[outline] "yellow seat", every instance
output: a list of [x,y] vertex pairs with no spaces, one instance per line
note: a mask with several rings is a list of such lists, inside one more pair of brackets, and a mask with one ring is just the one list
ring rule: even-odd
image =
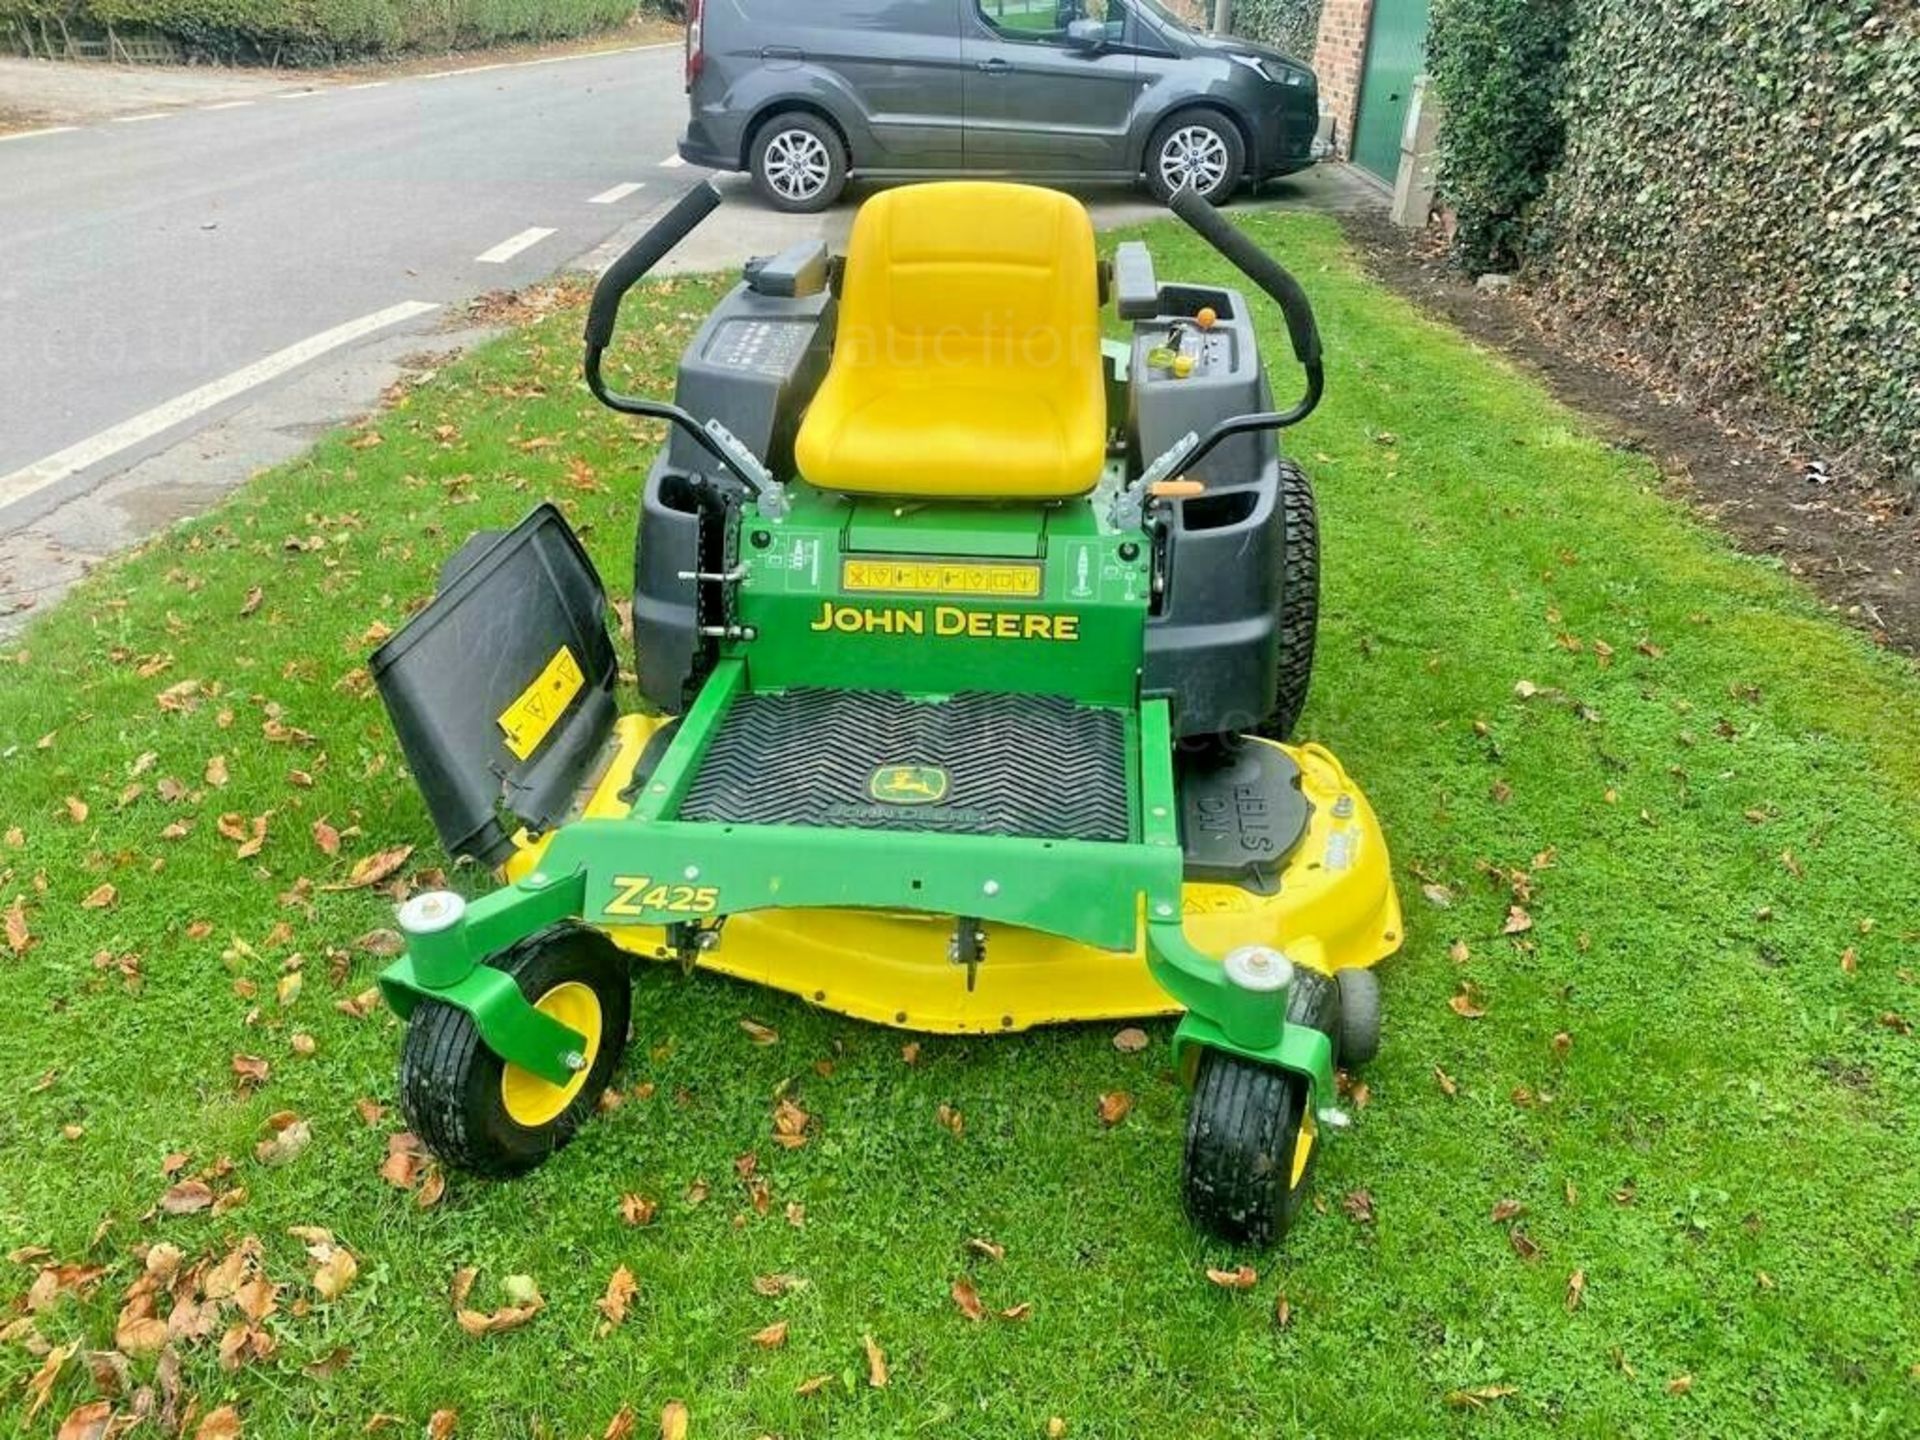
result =
[[813,485],[840,491],[917,497],[1058,499],[1083,494],[1095,486],[1104,463],[1107,422],[1100,349],[1096,259],[1091,225],[1083,206],[1068,196],[1031,186],[950,181],[892,190],[867,202],[856,219],[847,257],[836,345],[828,375],[805,417],[795,446],[799,474]]

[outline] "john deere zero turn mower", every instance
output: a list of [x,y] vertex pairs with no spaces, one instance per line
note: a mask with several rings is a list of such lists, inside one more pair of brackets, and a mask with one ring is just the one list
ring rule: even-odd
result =
[[[630,954],[713,969],[876,1023],[938,1033],[1014,1032],[1041,1023],[1176,1014],[1175,1068],[1192,1086],[1183,1189],[1193,1219],[1234,1240],[1276,1239],[1297,1211],[1318,1144],[1343,1121],[1334,1074],[1371,1058],[1379,1035],[1374,963],[1398,948],[1402,923],[1383,839],[1366,799],[1327,749],[1283,743],[1301,711],[1312,661],[1318,583],[1314,497],[1275,435],[1309,415],[1322,391],[1320,342],[1307,298],[1290,274],[1190,193],[1173,209],[1281,307],[1308,385],[1297,406],[1275,412],[1247,300],[1237,290],[1160,282],[1142,244],[1100,263],[1085,210],[1063,194],[1012,184],[945,183],[890,190],[863,206],[844,259],[815,243],[753,262],[683,354],[674,405],[615,393],[601,374],[622,296],[721,202],[708,184],[695,189],[606,273],[586,321],[586,383],[607,406],[673,427],[641,497],[632,616],[644,713],[620,714],[603,585],[559,512],[544,504],[512,531],[477,536],[446,564],[437,599],[376,653],[372,669],[446,847],[502,872],[503,886],[478,900],[424,893],[400,910],[410,949],[380,980],[407,1027],[400,1086],[409,1123],[446,1162],[492,1176],[527,1171],[567,1142],[592,1112],[630,1037]],[[1102,344],[1101,309],[1110,300],[1132,338]]]

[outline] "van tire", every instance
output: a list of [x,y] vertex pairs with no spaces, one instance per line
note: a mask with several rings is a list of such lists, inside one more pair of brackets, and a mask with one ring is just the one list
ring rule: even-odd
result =
[[1203,183],[1197,183],[1201,196],[1216,207],[1226,204],[1238,190],[1246,169],[1246,144],[1235,122],[1217,110],[1189,109],[1167,118],[1154,132],[1145,151],[1144,168],[1148,189],[1161,204],[1168,204],[1183,183],[1176,151],[1185,152]]
[[787,213],[817,213],[837,202],[848,181],[849,163],[846,147],[833,127],[814,114],[798,110],[778,113],[757,128],[749,148],[749,164],[755,188],[772,208]]

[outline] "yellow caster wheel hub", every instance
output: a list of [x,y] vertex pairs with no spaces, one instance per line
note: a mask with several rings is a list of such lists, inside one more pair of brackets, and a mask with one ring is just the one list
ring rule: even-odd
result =
[[567,1084],[558,1086],[512,1063],[505,1064],[501,1077],[501,1099],[509,1117],[520,1126],[533,1130],[552,1123],[567,1111],[584,1086],[597,1057],[601,1041],[603,1021],[600,1003],[592,988],[577,982],[565,982],[552,988],[538,999],[535,1008],[584,1036],[581,1064]]

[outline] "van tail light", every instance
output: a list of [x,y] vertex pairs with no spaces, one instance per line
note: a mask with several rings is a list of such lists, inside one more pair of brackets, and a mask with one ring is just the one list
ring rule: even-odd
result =
[[704,67],[703,26],[702,22],[703,0],[687,0],[686,8],[687,20],[685,43],[685,85],[689,93]]

